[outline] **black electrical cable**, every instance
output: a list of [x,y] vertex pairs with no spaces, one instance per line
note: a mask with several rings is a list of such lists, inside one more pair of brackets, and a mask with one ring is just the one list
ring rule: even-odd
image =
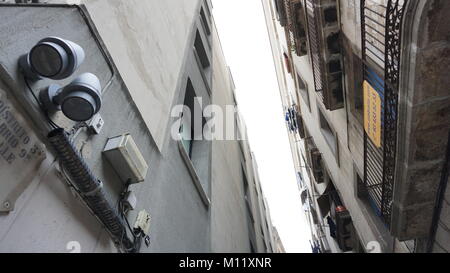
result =
[[[126,248],[123,244],[123,239],[125,238],[127,231],[126,233],[126,229],[123,229],[121,236],[121,239],[119,243],[120,247],[128,253],[131,252],[137,252],[136,247],[136,238],[133,232],[132,231],[133,239],[133,247],[129,248]],[[121,207],[120,203],[122,202],[120,201],[119,200],[119,212],[121,217],[126,219],[126,217],[124,217],[122,209],[120,207]]]
[[47,112],[35,94],[29,83],[27,78],[24,75],[24,80],[27,87],[29,91],[32,95],[38,105],[40,109],[43,113],[49,123],[53,128],[53,129],[57,129],[62,128],[56,124],[49,116]]
[[[139,252],[141,245],[143,232],[140,230],[135,228],[133,229],[130,224],[125,214],[125,208],[123,204],[126,195],[129,191],[129,187],[131,183],[128,180],[123,191],[120,195],[118,202],[118,208],[120,215],[125,221],[127,225],[128,229],[132,235],[134,239],[133,242],[133,248],[131,249],[124,249],[128,252]],[[125,234],[122,234],[122,241]],[[124,247],[123,246],[121,242],[120,243],[122,248]],[[126,231],[123,232],[126,233]]]
[[124,248],[117,247],[119,251],[123,250],[127,252],[134,252],[134,241],[127,236],[123,237],[128,232],[124,232],[127,228],[124,223],[122,217],[115,208],[115,206],[110,203],[107,192],[102,187],[102,183],[95,177],[85,161],[81,157],[73,142],[69,138],[69,136],[64,129],[55,129],[48,135],[48,139],[62,165],[73,182],[74,186],[81,192],[81,197],[86,204],[92,211],[98,219],[108,231],[117,245],[120,243]]
[[[82,199],[82,193],[74,186],[72,181],[68,174],[67,175],[66,170],[62,164],[62,163],[63,162],[59,161],[61,172],[63,176],[68,182],[70,188],[72,188]],[[120,242],[120,247],[119,251],[121,252],[121,249],[123,249],[126,251],[130,251],[133,249],[128,249],[124,247],[123,242],[124,236],[126,231],[124,230],[122,231]],[[134,247],[133,248],[134,250]]]
[[[126,229],[123,229],[122,232],[120,240],[118,243],[120,248],[126,252],[130,252],[134,251],[134,241],[136,240],[133,240],[133,248],[127,248],[123,245],[123,241],[125,237],[126,233]],[[122,192],[119,197],[117,204],[117,208],[120,216],[123,220],[124,216],[122,207],[122,203],[124,196],[124,192]],[[125,190],[126,192],[128,185]]]

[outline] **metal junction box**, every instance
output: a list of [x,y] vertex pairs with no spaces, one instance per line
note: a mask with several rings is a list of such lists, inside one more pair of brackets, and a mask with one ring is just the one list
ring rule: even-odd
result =
[[109,139],[104,149],[103,153],[120,177],[124,183],[128,182],[132,184],[138,183],[144,181],[149,167],[130,134],[125,134]]

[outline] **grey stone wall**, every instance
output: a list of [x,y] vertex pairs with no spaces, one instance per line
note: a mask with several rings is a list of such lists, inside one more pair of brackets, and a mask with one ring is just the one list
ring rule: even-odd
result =
[[[450,83],[447,71],[450,64],[450,40],[448,35],[450,20],[447,12],[450,7],[449,1],[428,1],[424,2],[411,2],[408,8],[409,15],[405,22],[403,71],[402,72],[403,81],[400,90],[399,143],[398,165],[396,185],[394,196],[395,214],[393,218],[395,222],[393,230],[400,239],[427,238],[430,234],[432,219],[436,207],[437,193],[445,163],[447,142],[450,128],[450,94],[448,87]],[[442,244],[448,249],[450,242],[440,233]],[[442,219],[443,223],[448,223],[444,212]]]

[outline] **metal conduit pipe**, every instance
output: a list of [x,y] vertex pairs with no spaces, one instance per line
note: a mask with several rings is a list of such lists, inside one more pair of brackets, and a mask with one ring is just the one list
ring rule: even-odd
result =
[[118,212],[110,203],[107,198],[102,186],[102,182],[95,178],[90,169],[79,153],[75,148],[64,129],[56,129],[49,133],[48,138],[50,143],[56,152],[61,161],[62,165],[69,175],[74,185],[81,194],[84,200],[90,208],[110,233],[114,241],[124,248],[126,252],[135,252],[133,241],[128,238],[125,224]]

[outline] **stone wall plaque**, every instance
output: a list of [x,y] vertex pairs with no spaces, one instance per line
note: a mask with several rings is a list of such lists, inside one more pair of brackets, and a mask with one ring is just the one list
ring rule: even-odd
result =
[[36,175],[42,163],[46,159],[45,145],[39,140],[34,131],[28,124],[25,118],[8,98],[7,93],[0,86],[0,212],[8,212],[13,210],[17,199],[23,192],[31,182]]

